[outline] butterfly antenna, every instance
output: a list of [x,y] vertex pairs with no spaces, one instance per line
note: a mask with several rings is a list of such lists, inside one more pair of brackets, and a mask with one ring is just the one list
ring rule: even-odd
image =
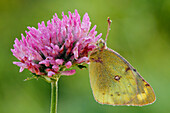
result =
[[107,21],[108,23],[108,27],[106,36],[105,40],[105,44],[106,43],[108,35],[109,35],[110,26],[112,21],[111,21],[109,17],[108,17]]

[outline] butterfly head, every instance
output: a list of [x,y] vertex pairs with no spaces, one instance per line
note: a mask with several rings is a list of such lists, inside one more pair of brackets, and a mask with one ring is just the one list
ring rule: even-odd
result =
[[106,49],[107,45],[106,47],[106,42],[102,39],[100,39],[97,44],[99,50],[100,49],[103,50],[101,49]]

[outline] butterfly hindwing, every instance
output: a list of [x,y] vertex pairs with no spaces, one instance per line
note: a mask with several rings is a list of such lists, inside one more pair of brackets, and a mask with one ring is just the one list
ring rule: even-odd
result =
[[140,106],[150,104],[154,102],[156,98],[153,90],[151,86],[141,77],[139,73],[135,72],[134,73],[135,77],[136,75],[137,84],[137,88],[138,92],[135,98],[130,102],[128,103],[131,104],[138,105]]
[[90,56],[90,61],[89,70],[91,86],[93,91],[93,94],[96,100],[97,101],[102,104],[119,105],[140,105],[138,106],[145,105],[151,103],[155,100],[155,96],[152,88],[136,71],[126,60],[117,53],[114,51],[110,49],[95,49]]

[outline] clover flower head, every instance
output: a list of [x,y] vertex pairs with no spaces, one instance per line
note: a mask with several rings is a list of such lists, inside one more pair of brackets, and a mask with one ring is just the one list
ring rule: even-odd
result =
[[25,68],[29,70],[33,73],[37,75],[49,77],[52,77],[58,74],[61,75],[72,75],[77,71],[69,69],[73,66],[78,66],[88,62],[89,60],[88,56],[89,52],[96,48],[96,42],[98,41],[102,34],[101,33],[97,36],[96,37],[97,31],[95,31],[96,27],[96,25],[90,30],[91,23],[88,14],[86,13],[83,18],[81,22],[80,17],[76,9],[74,13],[68,12],[69,16],[65,15],[62,13],[63,18],[61,19],[58,18],[57,14],[54,15],[52,19],[47,22],[47,27],[44,22],[43,20],[42,23],[38,23],[38,29],[37,29],[33,27],[28,27],[29,31],[26,31],[26,35],[25,37],[22,33],[21,35],[22,39],[21,40],[15,39],[14,49],[11,49],[11,50],[13,54],[20,62],[13,62],[13,64],[15,64],[20,67],[20,72],[22,72]]

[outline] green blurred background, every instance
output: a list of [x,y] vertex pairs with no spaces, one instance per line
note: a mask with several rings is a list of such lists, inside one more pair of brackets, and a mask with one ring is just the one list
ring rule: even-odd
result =
[[112,21],[110,34],[109,34],[107,46],[118,52],[127,59],[154,88],[157,98],[156,102],[154,104],[142,107],[126,106],[112,106],[99,104],[94,100],[90,86],[88,70],[77,70],[77,72],[74,76],[66,77],[61,77],[59,84],[59,96],[58,113],[170,113],[170,43],[170,0],[86,0],[82,1],[78,0],[0,0],[0,7],[0,62],[0,113],[49,113],[50,101],[50,85],[41,79],[37,81],[38,80],[23,81],[27,76],[31,76],[30,72],[26,70],[19,74],[19,67],[11,63],[18,60],[12,55],[10,49],[13,48],[14,40],[17,36],[21,40],[21,33],[24,33],[28,26],[33,26],[37,28],[37,23],[43,21],[48,21],[56,12],[61,19],[61,14],[63,10],[66,15],[68,11],[74,12],[76,8],[81,16],[82,17],[87,11],[89,15],[93,26],[96,24],[98,33],[103,33],[103,38],[105,38],[107,28],[107,24],[106,20],[109,15]]

